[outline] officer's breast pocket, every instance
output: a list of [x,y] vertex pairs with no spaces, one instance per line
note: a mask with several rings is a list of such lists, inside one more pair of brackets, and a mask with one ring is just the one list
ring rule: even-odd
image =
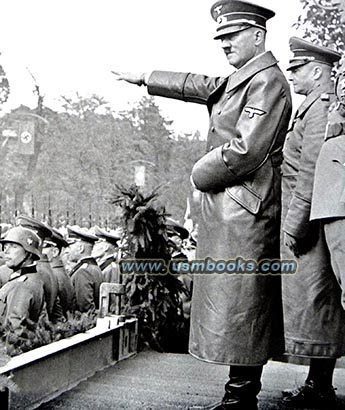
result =
[[225,190],[226,194],[232,198],[236,202],[253,215],[257,215],[260,211],[262,203],[262,197],[256,192],[244,184],[236,185],[231,187],[227,187]]

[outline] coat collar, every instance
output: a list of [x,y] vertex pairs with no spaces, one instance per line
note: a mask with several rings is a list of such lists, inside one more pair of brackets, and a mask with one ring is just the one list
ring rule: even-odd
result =
[[80,260],[79,261],[72,269],[69,274],[69,276],[73,276],[73,275],[81,266],[85,264],[90,265],[97,265],[97,263],[95,259],[93,257],[89,256],[87,257],[85,257]]
[[37,272],[37,266],[36,264],[32,264],[34,265],[25,266],[21,268],[17,271],[12,272],[9,278],[9,281],[11,281],[20,277],[24,275]]
[[226,92],[228,93],[235,89],[241,84],[257,74],[259,72],[277,64],[278,62],[270,51],[267,51],[262,54],[248,63],[230,76],[231,80],[227,83]]
[[302,116],[311,106],[322,94],[334,94],[334,90],[333,92],[331,85],[327,86],[319,86],[316,88],[309,94],[307,96],[303,102],[298,109],[295,118],[298,118]]

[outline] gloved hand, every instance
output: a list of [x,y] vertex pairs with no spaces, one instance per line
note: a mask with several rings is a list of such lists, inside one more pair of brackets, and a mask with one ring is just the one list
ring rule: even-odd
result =
[[145,84],[145,73],[124,72],[117,71],[110,71],[115,75],[115,79],[118,81],[126,81],[126,82],[140,86]]

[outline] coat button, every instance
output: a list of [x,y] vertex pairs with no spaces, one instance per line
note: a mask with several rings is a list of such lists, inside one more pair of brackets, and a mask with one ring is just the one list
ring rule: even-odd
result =
[[214,147],[212,144],[209,148],[209,151],[211,151],[215,148]]
[[211,132],[214,133],[215,132],[215,128],[214,125],[211,129]]
[[222,111],[220,109],[218,112],[218,115],[221,115]]

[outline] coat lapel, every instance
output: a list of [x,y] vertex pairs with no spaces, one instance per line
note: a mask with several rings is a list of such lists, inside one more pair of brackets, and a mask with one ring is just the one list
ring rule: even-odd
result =
[[271,52],[266,52],[235,72],[231,76],[231,80],[227,82],[226,92],[229,93],[235,89],[244,82],[254,76],[259,72],[269,67],[276,65],[279,62],[275,58]]

